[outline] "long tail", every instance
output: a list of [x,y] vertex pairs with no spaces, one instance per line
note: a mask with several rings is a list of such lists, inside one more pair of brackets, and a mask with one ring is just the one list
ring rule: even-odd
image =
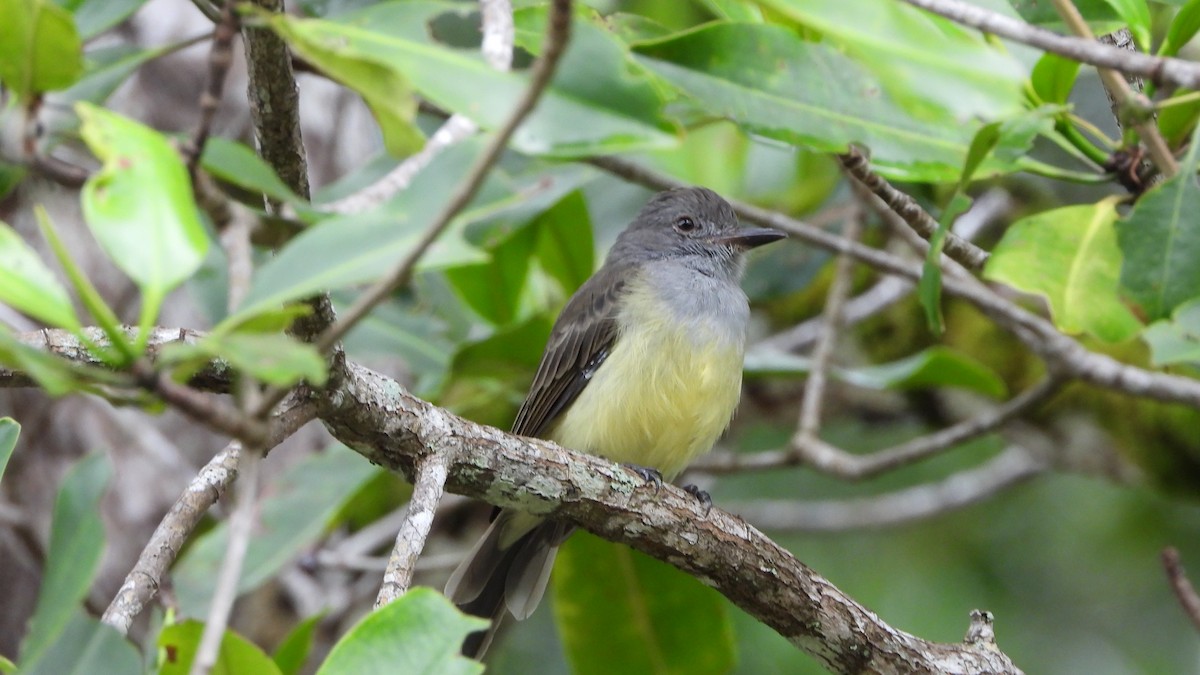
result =
[[573,528],[564,524],[509,510],[502,510],[476,545],[448,580],[445,593],[463,612],[492,620],[488,630],[472,633],[464,643],[463,654],[472,658],[481,658],[493,639],[506,610],[520,621],[532,614],[544,594],[558,547]]

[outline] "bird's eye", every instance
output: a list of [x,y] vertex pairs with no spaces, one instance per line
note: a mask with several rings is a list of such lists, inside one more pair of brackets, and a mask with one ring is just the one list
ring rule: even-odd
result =
[[678,218],[675,224],[675,229],[680,232],[690,232],[698,228],[695,222],[691,217],[683,216]]

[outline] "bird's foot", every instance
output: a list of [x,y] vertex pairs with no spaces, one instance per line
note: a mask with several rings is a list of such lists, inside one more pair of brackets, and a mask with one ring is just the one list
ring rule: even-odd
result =
[[713,506],[711,495],[694,484],[683,485],[683,490],[693,496],[705,509],[704,514],[707,517]]
[[653,484],[656,492],[663,486],[663,478],[661,472],[655,469],[630,463],[625,463],[621,465],[641,477],[645,482]]

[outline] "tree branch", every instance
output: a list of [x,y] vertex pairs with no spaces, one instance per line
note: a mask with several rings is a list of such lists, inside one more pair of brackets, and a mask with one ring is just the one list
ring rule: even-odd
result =
[[902,0],[909,4],[942,16],[952,21],[1085,63],[1143,77],[1157,84],[1194,89],[1200,88],[1200,64],[1174,58],[1154,57],[1135,52],[1129,52],[1091,40],[1064,36],[959,0]]
[[655,492],[625,469],[600,458],[568,451],[545,441],[514,436],[463,419],[408,394],[395,381],[350,363],[336,395],[324,397],[320,415],[332,433],[374,463],[414,478],[420,463],[433,454],[449,457],[447,489],[496,504],[561,518],[614,541],[624,543],[677,567],[716,588],[730,600],[836,672],[1020,673],[993,644],[935,644],[892,628],[747,523],[714,507],[708,514],[692,495],[669,485]]
[[433,455],[426,458],[418,467],[412,493],[403,522],[395,538],[395,543],[383,577],[383,582],[375,603],[376,608],[392,602],[407,592],[431,529],[437,507],[443,495],[447,474],[445,459],[439,456]]

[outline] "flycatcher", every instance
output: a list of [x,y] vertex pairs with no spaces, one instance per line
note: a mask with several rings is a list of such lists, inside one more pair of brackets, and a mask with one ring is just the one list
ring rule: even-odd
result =
[[[696,457],[710,449],[727,426],[740,398],[749,307],[740,285],[746,250],[784,238],[784,233],[769,228],[741,228],[730,205],[710,189],[690,188],[662,192],[652,198],[614,243],[605,263],[569,300],[553,328],[530,391],[511,428],[514,434],[548,439],[566,447],[657,472],[670,481]],[[520,621],[531,615],[544,593],[558,546],[574,528],[567,524],[505,508],[499,512],[480,541],[448,580],[446,594],[466,612],[493,620],[490,630],[470,636],[463,653],[478,658],[488,646],[506,609]]]

